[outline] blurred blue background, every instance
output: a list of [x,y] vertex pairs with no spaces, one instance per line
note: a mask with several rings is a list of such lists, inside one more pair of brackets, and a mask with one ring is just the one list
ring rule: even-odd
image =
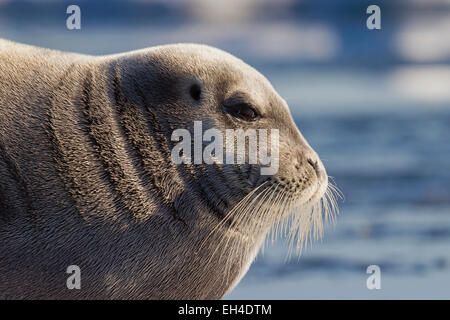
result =
[[[300,130],[323,159],[325,166],[345,196],[336,225],[326,227],[323,241],[314,243],[304,252],[300,260],[294,258],[285,263],[287,248],[282,241],[267,245],[243,280],[227,298],[272,299],[301,299],[358,298],[363,299],[450,298],[450,0],[399,0],[395,1],[333,0],[306,0],[150,1],[143,0],[125,1],[51,1],[0,0],[0,37],[39,46],[91,54],[109,54],[167,43],[184,42],[206,43],[233,53],[261,71],[288,102]],[[75,3],[81,7],[82,30],[66,30],[66,7]],[[367,290],[366,285],[366,267],[372,264],[380,265],[382,290]],[[366,25],[366,7],[375,3],[381,7],[381,30],[367,30]]]

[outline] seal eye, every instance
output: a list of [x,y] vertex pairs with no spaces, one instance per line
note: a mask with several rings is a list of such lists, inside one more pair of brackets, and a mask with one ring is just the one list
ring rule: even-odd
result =
[[190,90],[189,91],[192,98],[197,101],[200,100],[201,94],[201,89],[199,85],[197,84],[193,84],[190,88]]
[[249,105],[245,103],[240,103],[235,105],[227,106],[225,107],[225,111],[234,117],[236,117],[246,121],[256,121],[259,116],[258,112],[252,107]]

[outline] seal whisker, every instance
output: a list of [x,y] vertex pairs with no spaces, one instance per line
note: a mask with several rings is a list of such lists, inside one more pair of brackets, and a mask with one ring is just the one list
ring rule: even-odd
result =
[[277,213],[276,214],[276,220],[272,228],[271,229],[271,239],[272,243],[277,239],[284,220],[283,217],[282,219],[284,213],[289,210],[290,205],[293,201],[291,197],[289,197],[289,194],[284,188],[281,192],[281,196],[279,200],[277,205],[282,204]]
[[[273,201],[272,205],[269,207],[268,211],[271,211],[273,207],[277,208],[277,210],[273,212],[273,220],[274,220],[272,224],[277,224],[282,216],[284,212],[283,210],[285,202],[286,192],[285,188],[282,188],[278,195],[277,196]],[[269,219],[270,219],[270,215],[266,215]],[[267,221],[268,224],[271,224],[270,221]],[[276,226],[272,226],[271,230],[272,229]],[[281,206],[279,205],[282,204]]]
[[[260,234],[261,232],[258,226],[260,227],[265,224],[258,223],[268,211],[266,207],[267,205],[272,203],[273,196],[276,195],[276,191],[278,186],[277,184],[274,189],[270,188],[264,190],[254,199],[255,201],[258,196],[263,195],[262,199],[261,199],[254,205],[250,205],[242,210],[235,220],[233,221],[233,225],[238,228],[245,226],[246,233],[253,234]],[[236,247],[242,247],[241,250],[232,250],[237,253],[244,249],[248,250],[249,243],[238,241],[227,232],[222,238],[220,248],[228,248],[231,238],[233,242],[233,248],[236,249]],[[259,215],[252,217],[252,221],[248,221],[250,211],[256,211]],[[228,275],[230,266],[227,261],[225,268]],[[222,245],[224,238],[228,238],[226,242],[222,247]],[[239,259],[241,259],[243,255],[239,255]],[[234,259],[230,259],[229,261],[236,260]],[[247,221],[247,223],[243,223],[243,221]]]
[[[230,219],[235,212],[240,208],[246,205],[247,205],[247,203],[253,195],[257,192],[265,185],[267,181],[266,181],[249,193],[242,199],[227,213],[225,217],[216,224],[202,242],[199,249],[200,250],[213,233],[217,231],[220,227],[224,225],[226,221]],[[254,199],[253,197],[253,201],[257,199],[257,197],[262,194],[260,192]],[[210,255],[213,256],[214,254]]]
[[[246,226],[247,219],[249,218],[249,212],[251,211],[256,212],[256,216],[253,217],[252,221],[257,220],[261,211],[262,206],[266,204],[266,199],[272,195],[276,191],[272,190],[272,185],[270,187],[264,190],[247,205],[238,213],[235,219],[233,219],[232,225],[236,228],[242,228],[242,226]],[[250,227],[246,229],[251,229]]]
[[[220,261],[224,252],[225,252],[228,247],[229,242],[231,238],[235,239],[235,237],[231,234],[236,227],[236,221],[240,220],[245,212],[249,211],[252,207],[254,202],[256,201],[256,206],[264,204],[262,203],[264,202],[256,200],[261,196],[264,196],[268,193],[270,193],[271,188],[267,188],[261,192],[251,199],[249,198],[254,195],[257,190],[248,195],[240,201],[239,205],[234,207],[227,216],[231,217],[232,211],[237,211],[240,207],[245,205],[248,200],[250,200],[250,202],[238,216],[234,218],[230,225],[230,231],[223,233],[219,238],[219,244],[213,251],[208,260],[207,265],[211,263],[216,254],[220,248],[226,250],[222,250],[219,256],[218,260]],[[215,230],[224,222],[220,221],[212,232],[210,232],[201,245],[202,247],[206,242],[206,240],[210,238]],[[231,257],[226,261],[234,261],[233,257]],[[232,254],[240,251],[233,250]],[[225,244],[223,242],[226,238],[227,240]],[[257,189],[259,190],[262,185]],[[227,262],[225,265],[229,264]]]
[[[267,214],[267,212],[270,212],[273,205],[275,199],[278,195],[277,193],[278,185],[275,185],[275,188],[269,193],[259,202],[258,207],[253,209],[249,208],[242,213],[242,218],[239,222],[243,225],[248,225],[247,230],[252,233],[255,232],[255,234],[260,234],[261,230],[260,231],[259,227],[264,227],[266,220],[270,218]],[[255,216],[248,214],[250,210],[258,212]]]

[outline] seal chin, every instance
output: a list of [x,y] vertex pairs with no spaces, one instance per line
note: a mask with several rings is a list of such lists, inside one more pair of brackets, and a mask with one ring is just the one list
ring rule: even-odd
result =
[[307,204],[314,204],[320,200],[325,194],[328,187],[328,178],[326,175],[325,178],[317,181],[319,182],[317,184],[316,190],[311,197],[307,202]]

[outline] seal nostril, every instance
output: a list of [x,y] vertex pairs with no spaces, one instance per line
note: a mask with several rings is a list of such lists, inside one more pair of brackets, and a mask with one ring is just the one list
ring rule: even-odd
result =
[[307,161],[316,171],[317,169],[317,161],[314,161],[310,159],[308,159]]
[[314,161],[310,159],[307,160],[308,164],[309,164],[313,167],[316,173],[317,177],[319,177],[320,178],[322,173],[321,172],[319,168],[318,161]]

